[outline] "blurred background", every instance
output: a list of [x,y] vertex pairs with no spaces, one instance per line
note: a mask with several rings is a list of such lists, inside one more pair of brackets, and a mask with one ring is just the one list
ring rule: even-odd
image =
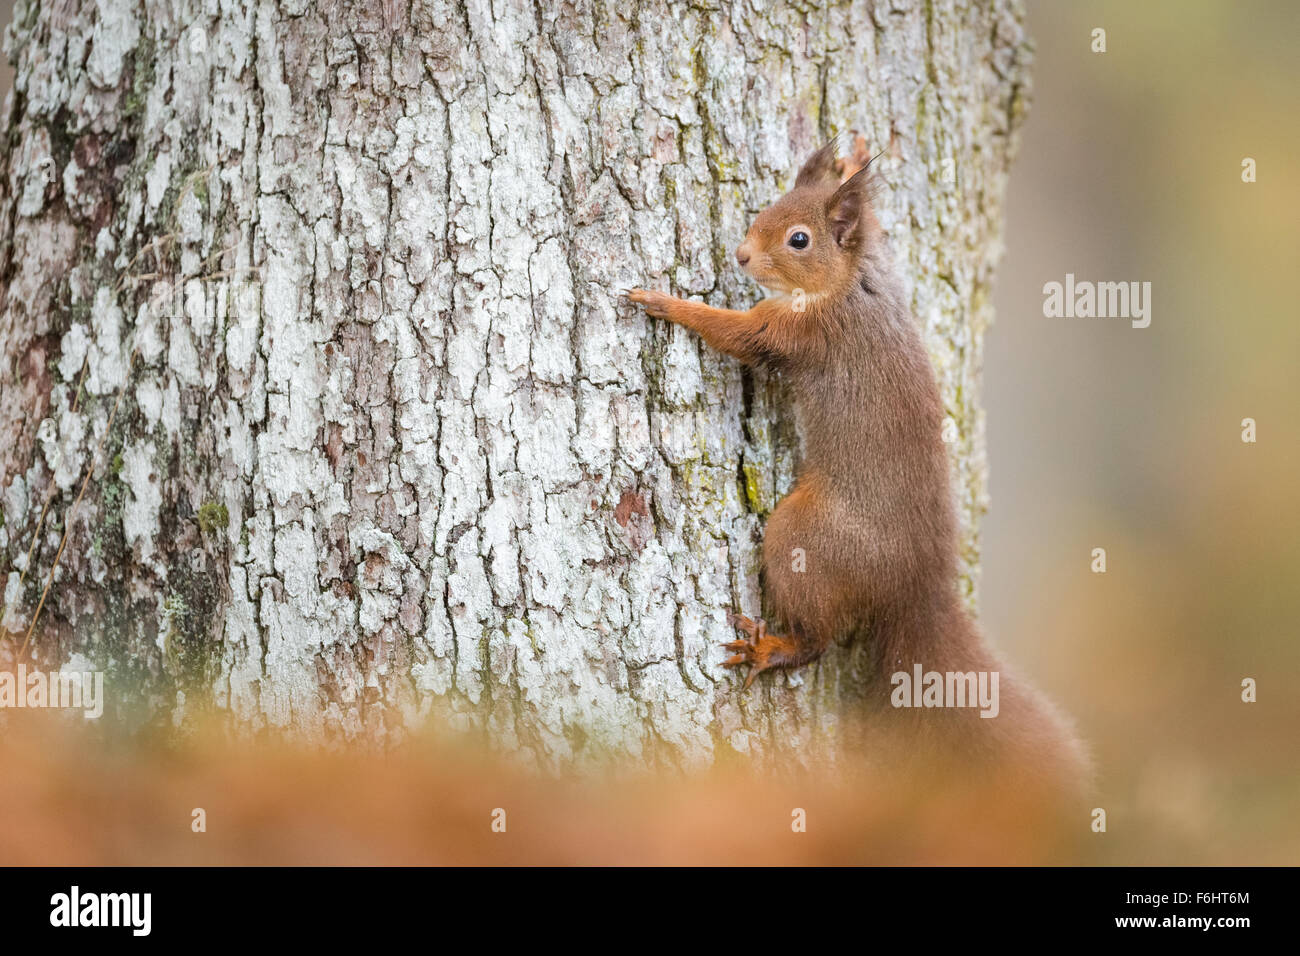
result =
[[[988,636],[1072,714],[1096,755],[1108,828],[1079,846],[982,844],[980,828],[954,809],[948,831],[910,831],[885,802],[864,816],[860,790],[830,788],[817,798],[834,825],[797,846],[735,826],[735,807],[768,799],[775,810],[813,798],[754,788],[724,771],[716,780],[654,786],[540,782],[436,746],[416,767],[355,755],[327,766],[299,755],[246,755],[215,743],[158,756],[146,742],[91,750],[69,738],[53,746],[1,740],[0,808],[26,825],[0,830],[0,862],[198,862],[813,861],[1295,864],[1300,861],[1300,551],[1296,494],[1300,493],[1300,326],[1292,288],[1300,245],[1300,5],[1285,2],[1031,2],[1030,24],[1037,46],[1034,101],[1010,183],[996,322],[987,339],[985,380],[992,504],[983,532],[982,619]],[[1044,318],[1043,284],[1077,280],[1151,282],[1152,325],[1136,330],[1125,320]],[[156,837],[159,806],[206,806],[220,830],[196,844],[184,820],[169,840]],[[504,795],[535,840],[492,842],[485,815]],[[1241,442],[1242,418],[1257,421],[1258,443]],[[1258,682],[1258,703],[1240,701],[1245,677]],[[1107,573],[1092,573],[1092,549],[1106,548]],[[1240,180],[1245,156],[1257,162],[1257,183]],[[1093,29],[1105,28],[1107,51],[1091,52]],[[528,828],[528,815],[543,808],[546,826]],[[0,63],[0,95],[13,75]],[[149,754],[126,774],[121,761]]]
[[[1106,848],[1124,862],[1300,863],[1300,545],[1297,496],[1300,491],[1300,330],[1294,286],[1300,245],[1300,5],[1284,2],[1148,2],[1030,3],[1030,32],[1037,45],[1034,101],[1009,186],[1005,257],[997,277],[996,322],[988,337],[984,383],[993,500],[983,533],[982,620],[988,633],[1071,712],[1096,752],[1109,819]],[[1123,320],[1044,318],[1042,286],[1071,272],[1078,279],[1152,282],[1152,325],[1136,330]],[[1258,703],[1241,703],[1241,680],[1258,680]],[[1092,548],[1106,548],[1107,573],[1091,573]],[[1241,442],[1242,420],[1258,422],[1258,443]],[[1091,52],[1092,29],[1106,29],[1107,53]],[[1240,180],[1245,156],[1257,161],[1257,183]]]

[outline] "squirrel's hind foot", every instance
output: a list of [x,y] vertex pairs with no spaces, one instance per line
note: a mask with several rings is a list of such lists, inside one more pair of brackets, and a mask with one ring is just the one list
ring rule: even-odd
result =
[[766,622],[762,619],[753,620],[742,615],[728,613],[728,622],[746,635],[743,639],[722,643],[725,649],[738,652],[721,663],[724,667],[733,668],[743,665],[751,665],[743,687],[747,690],[758,675],[769,668],[797,666],[804,659],[798,644],[789,638],[768,634]]

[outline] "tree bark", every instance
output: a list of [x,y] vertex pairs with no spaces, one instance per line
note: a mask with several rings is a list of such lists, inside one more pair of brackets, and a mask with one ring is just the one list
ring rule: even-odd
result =
[[618,290],[640,284],[744,308],[760,294],[730,259],[752,216],[790,186],[801,159],[830,135],[858,128],[876,150],[887,187],[876,201],[924,329],[954,428],[952,471],[964,528],[963,585],[973,603],[985,472],[977,389],[1006,176],[1027,98],[1028,45],[1019,3],[930,0],[840,4],[670,3],[277,0],[24,0],[5,39],[17,72],[0,175],[3,367],[0,371],[0,566],[7,609],[0,664],[16,659],[68,532],[27,655],[108,670],[109,715],[188,726],[213,715],[236,729],[390,745],[427,721],[474,731],[546,768],[573,767],[613,754],[657,766],[702,765],[737,750],[763,762],[835,754],[837,717],[861,685],[862,648],[838,647],[806,671],[761,679],[749,693],[720,665],[728,608],[761,611],[757,565],[763,520],[793,480],[799,436],[781,387],[619,302]]

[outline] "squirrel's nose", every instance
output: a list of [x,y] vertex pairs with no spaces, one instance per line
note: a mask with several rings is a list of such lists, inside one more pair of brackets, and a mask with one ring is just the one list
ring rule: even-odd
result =
[[743,245],[736,249],[736,258],[740,266],[744,267],[750,259],[750,255]]

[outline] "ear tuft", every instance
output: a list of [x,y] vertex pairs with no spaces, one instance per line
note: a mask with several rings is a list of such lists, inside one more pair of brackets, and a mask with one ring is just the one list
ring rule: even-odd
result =
[[874,177],[868,165],[864,166],[842,184],[828,200],[825,207],[828,224],[834,241],[842,248],[849,249],[856,248],[864,238],[866,221],[870,215],[869,206],[873,191]]
[[804,164],[797,175],[795,182],[795,188],[808,186],[829,185],[834,183],[838,178],[837,166],[838,136],[814,152]]

